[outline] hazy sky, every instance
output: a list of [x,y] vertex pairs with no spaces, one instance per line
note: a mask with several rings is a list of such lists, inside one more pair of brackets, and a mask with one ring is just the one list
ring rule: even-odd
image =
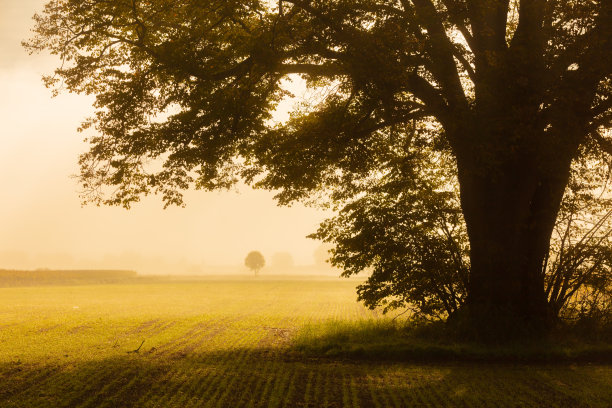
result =
[[76,130],[82,119],[91,114],[90,99],[83,96],[63,94],[56,98],[42,85],[41,74],[50,72],[56,64],[55,58],[48,56],[30,56],[20,47],[20,41],[28,36],[32,24],[31,17],[45,2],[37,0],[0,0],[0,185],[4,193],[0,203],[0,267],[18,267],[16,259],[23,255],[34,257],[46,254],[48,259],[57,259],[48,267],[69,267],[69,261],[63,266],[61,259],[95,259],[129,253],[214,265],[241,263],[248,250],[259,249],[267,258],[276,252],[286,251],[292,254],[297,264],[311,264],[313,251],[320,244],[304,237],[313,231],[326,214],[301,206],[287,208],[277,207],[270,192],[241,189],[240,193],[228,192],[211,193],[196,191],[187,193],[187,207],[163,210],[160,198],[151,197],[128,211],[118,208],[88,206],[81,208],[77,182],[69,177],[76,173],[78,155],[88,148]]

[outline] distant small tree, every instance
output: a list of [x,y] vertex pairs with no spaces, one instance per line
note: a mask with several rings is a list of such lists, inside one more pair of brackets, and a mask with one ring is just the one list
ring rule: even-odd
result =
[[245,265],[254,272],[255,276],[257,276],[259,272],[265,265],[265,260],[262,254],[258,251],[252,251],[248,253],[245,259]]
[[273,254],[271,258],[271,263],[272,267],[282,272],[286,272],[294,268],[295,264],[293,257],[289,252],[278,252]]

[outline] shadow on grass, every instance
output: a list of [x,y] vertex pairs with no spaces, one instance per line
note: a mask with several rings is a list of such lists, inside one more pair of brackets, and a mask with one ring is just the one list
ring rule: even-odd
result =
[[293,349],[306,355],[353,359],[427,362],[464,362],[553,363],[597,363],[608,364],[612,363],[612,341],[592,341],[565,333],[558,333],[543,341],[495,345],[487,345],[455,340],[455,335],[442,323],[414,325],[390,320],[364,320],[355,322],[333,321],[307,326],[300,331],[294,340]]
[[612,398],[612,368],[607,366],[579,366],[575,367],[478,364],[449,364],[427,365],[365,361],[341,361],[333,359],[314,359],[283,349],[258,349],[245,348],[221,351],[166,355],[158,355],[154,351],[92,361],[25,364],[16,362],[0,364],[0,406],[5,407],[240,407],[314,407],[471,406],[578,407],[582,406],[605,407]]

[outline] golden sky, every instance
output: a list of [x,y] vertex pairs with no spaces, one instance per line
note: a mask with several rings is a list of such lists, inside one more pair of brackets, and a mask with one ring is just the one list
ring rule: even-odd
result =
[[83,96],[63,94],[53,99],[42,83],[41,74],[50,72],[57,63],[54,57],[44,55],[31,57],[20,47],[20,40],[28,38],[32,15],[43,7],[44,0],[0,0],[0,185],[4,193],[0,203],[0,268],[132,267],[122,264],[121,259],[147,258],[152,263],[178,264],[241,265],[247,251],[258,249],[269,259],[275,252],[290,252],[297,265],[313,264],[313,253],[320,243],[304,237],[314,231],[326,214],[301,206],[278,208],[270,192],[242,188],[239,193],[191,191],[186,196],[187,207],[163,210],[161,200],[156,197],[147,198],[128,211],[121,208],[81,206],[76,181],[70,177],[78,171],[77,162],[79,153],[88,149],[76,129],[80,122],[92,112],[91,99]]

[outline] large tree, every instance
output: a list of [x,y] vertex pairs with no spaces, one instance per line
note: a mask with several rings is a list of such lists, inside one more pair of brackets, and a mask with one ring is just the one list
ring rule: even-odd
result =
[[[547,314],[542,268],[572,162],[587,147],[612,151],[606,132],[612,120],[612,2],[605,0],[285,0],[274,3],[257,0],[58,0],[48,3],[43,13],[36,16],[35,36],[25,44],[33,51],[46,49],[61,56],[62,64],[46,84],[96,96],[96,113],[83,127],[95,126],[90,150],[81,157],[82,180],[90,200],[127,206],[149,192],[160,192],[167,204],[181,204],[181,190],[191,187],[210,189],[229,186],[241,178],[255,185],[278,190],[280,203],[316,197],[324,191],[335,205],[351,198],[370,178],[398,168],[407,180],[419,167],[410,155],[419,142],[453,153],[471,249],[466,316],[478,329],[503,320],[493,331],[546,328]],[[299,106],[285,124],[275,124],[270,118],[279,101],[287,96],[291,77],[300,74],[314,91],[310,102]]]

